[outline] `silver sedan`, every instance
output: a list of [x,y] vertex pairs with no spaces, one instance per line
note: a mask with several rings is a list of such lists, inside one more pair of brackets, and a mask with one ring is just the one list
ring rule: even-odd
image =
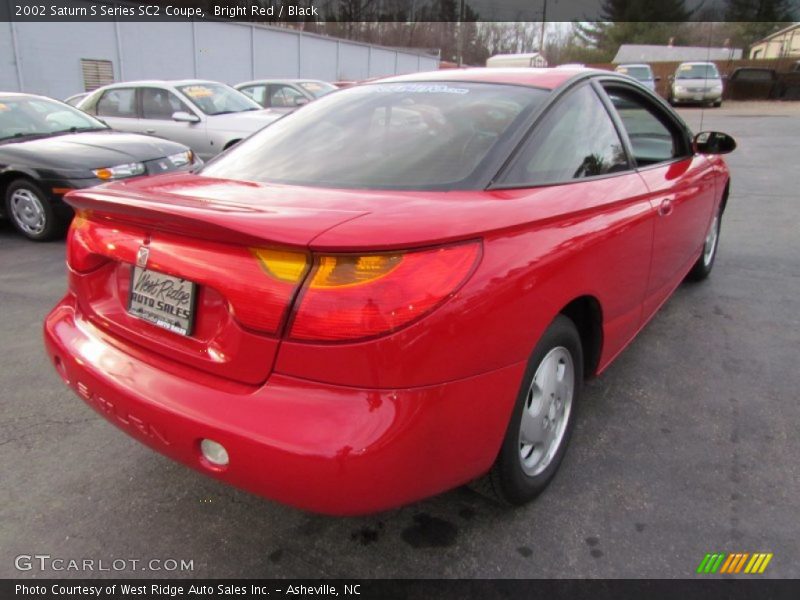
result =
[[98,89],[81,101],[78,108],[101,119],[115,130],[153,135],[185,144],[205,161],[281,117],[280,113],[264,109],[242,93],[222,83],[202,80],[182,80],[178,81],[141,81],[112,84]]

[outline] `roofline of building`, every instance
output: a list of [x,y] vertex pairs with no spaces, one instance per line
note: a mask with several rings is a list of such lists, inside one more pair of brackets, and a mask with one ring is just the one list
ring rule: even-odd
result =
[[777,36],[781,35],[796,28],[800,27],[800,22],[793,22],[792,24],[769,35],[753,43],[751,47],[755,46],[762,43],[767,42],[773,38]]

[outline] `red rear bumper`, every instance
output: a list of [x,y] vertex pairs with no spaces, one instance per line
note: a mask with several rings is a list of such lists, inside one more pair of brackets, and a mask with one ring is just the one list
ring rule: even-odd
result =
[[[91,407],[125,432],[163,454],[211,476],[263,496],[312,511],[333,514],[362,514],[395,507],[466,483],[489,469],[499,449],[524,368],[522,363],[466,379],[413,389],[355,389],[297,379],[274,373],[263,387],[247,388],[207,385],[206,381],[169,372],[108,341],[94,326],[82,319],[70,294],[45,319],[45,347],[61,376]],[[203,437],[212,439],[226,447],[231,461],[226,468],[216,468],[203,460],[198,447]]]

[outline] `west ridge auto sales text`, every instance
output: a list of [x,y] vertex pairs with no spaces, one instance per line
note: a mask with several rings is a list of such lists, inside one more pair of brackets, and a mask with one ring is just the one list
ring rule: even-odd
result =
[[[277,589],[273,586],[265,586],[253,584],[241,585],[218,584],[214,585],[159,584],[139,585],[120,584],[104,585],[71,585],[65,584],[37,585],[15,584],[15,596],[43,596],[49,593],[55,596],[90,596],[99,597],[103,594],[108,595],[120,594],[126,596],[166,596],[170,597],[183,596],[200,596],[205,597],[215,595],[223,597],[234,595],[248,595],[253,596],[268,595],[272,592],[286,596],[303,595],[339,596],[339,589],[335,586],[327,584],[309,585],[294,585],[284,583]],[[344,585],[340,588],[344,595],[361,595],[360,584]]]

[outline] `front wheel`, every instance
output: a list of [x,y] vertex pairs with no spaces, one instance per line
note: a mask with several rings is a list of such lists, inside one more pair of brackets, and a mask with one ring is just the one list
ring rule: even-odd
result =
[[516,404],[499,454],[491,471],[476,484],[476,488],[508,504],[519,505],[531,501],[543,491],[555,474],[564,456],[573,428],[575,410],[583,378],[583,359],[580,337],[574,323],[567,317],[559,315],[547,329],[531,355]]
[[33,241],[45,241],[62,235],[66,229],[67,221],[57,214],[41,189],[33,182],[26,179],[17,179],[6,188],[6,204],[7,214],[15,227],[24,235]]
[[705,239],[702,253],[686,278],[692,281],[700,281],[706,279],[712,271],[718,248],[721,224],[721,214],[717,213],[712,221],[710,225]]

